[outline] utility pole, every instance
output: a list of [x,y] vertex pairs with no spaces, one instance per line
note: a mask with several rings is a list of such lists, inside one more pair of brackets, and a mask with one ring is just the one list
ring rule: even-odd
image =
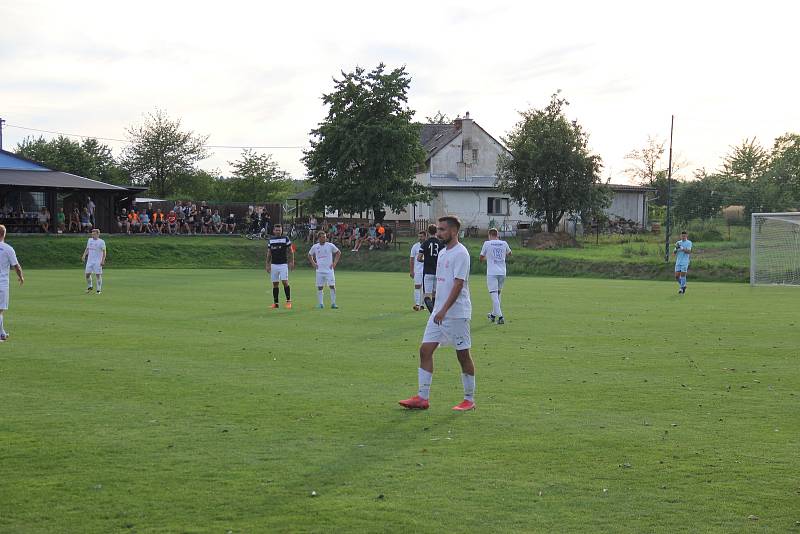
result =
[[5,121],[1,116],[0,119],[0,150],[4,149],[3,148],[3,125]]
[[666,219],[665,257],[665,262],[669,262],[670,243],[671,231],[671,211],[672,197],[671,193],[672,187],[672,170],[673,148],[674,115],[671,116],[670,140],[669,153],[668,176],[667,204]]

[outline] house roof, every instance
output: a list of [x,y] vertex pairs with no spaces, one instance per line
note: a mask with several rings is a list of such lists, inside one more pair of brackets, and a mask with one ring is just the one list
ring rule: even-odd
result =
[[616,192],[644,192],[655,191],[658,189],[651,187],[634,185],[624,184],[611,184],[607,184],[607,186]]
[[[431,176],[428,186],[432,189],[496,189],[496,177],[491,176],[485,177],[473,177],[467,180],[449,176]],[[644,193],[657,190],[655,188],[624,184],[606,184],[613,192],[629,192]]]
[[50,170],[50,169],[34,161],[5,150],[0,149],[0,169],[22,170],[45,171]]
[[[459,136],[462,132],[462,128],[454,123],[450,124],[422,124],[420,132],[420,141],[426,151],[428,160]],[[508,151],[506,147],[490,134],[476,122],[472,119],[472,126],[479,129],[490,138],[496,142],[505,150]]]
[[0,186],[9,186],[62,189],[84,189],[128,192],[128,188],[109,184],[64,172],[48,170],[21,170],[0,168]]

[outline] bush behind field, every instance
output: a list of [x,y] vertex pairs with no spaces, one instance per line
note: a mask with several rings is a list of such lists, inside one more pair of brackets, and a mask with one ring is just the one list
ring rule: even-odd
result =
[[[103,236],[108,246],[107,268],[212,268],[263,269],[266,243],[233,237],[153,237]],[[663,263],[663,247],[654,243],[632,243],[601,246],[601,256],[589,249],[576,249],[562,253],[551,251],[544,252],[520,249],[512,243],[515,253],[509,261],[508,271],[511,276],[545,276],[664,280],[672,279],[672,263]],[[50,268],[81,268],[80,258],[85,245],[85,236],[10,236],[8,241],[16,250],[23,268],[45,269]],[[338,269],[348,271],[395,272],[408,272],[408,251],[412,242],[410,238],[403,241],[399,249],[370,251],[365,248],[357,254],[345,250]],[[715,256],[706,260],[697,258],[692,264],[691,276],[692,280],[741,282],[749,279],[746,265]],[[466,244],[472,255],[472,274],[485,273],[485,267],[478,260],[481,240],[470,240]],[[297,254],[298,268],[310,268],[306,259],[308,244],[300,243]]]

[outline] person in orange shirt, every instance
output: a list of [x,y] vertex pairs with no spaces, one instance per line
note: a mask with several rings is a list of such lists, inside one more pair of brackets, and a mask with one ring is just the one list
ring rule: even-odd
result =
[[134,210],[131,210],[128,215],[129,223],[131,230],[136,233],[140,232],[141,225],[139,217],[138,212]]

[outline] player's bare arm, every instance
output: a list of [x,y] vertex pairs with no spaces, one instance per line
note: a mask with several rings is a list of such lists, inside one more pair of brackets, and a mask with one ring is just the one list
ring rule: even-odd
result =
[[290,255],[289,267],[290,269],[294,269],[295,265],[295,254],[294,250],[290,246],[289,250],[291,257]]
[[19,283],[21,287],[24,283],[24,279],[23,272],[22,273],[21,265],[18,264],[14,266],[14,268],[18,277]]
[[105,250],[103,250],[103,255],[101,261],[101,266],[104,266],[106,261],[107,253],[107,251]]
[[318,266],[315,260],[315,256],[311,254],[308,254],[308,258],[311,265],[314,269],[317,269]]
[[481,262],[485,262],[486,260],[486,256],[482,255],[479,256],[479,261]]
[[336,270],[335,269],[341,257],[341,251],[337,251],[334,256],[333,262],[332,265],[332,269]]
[[268,248],[267,250],[265,264],[265,268],[267,272],[271,272],[271,252]]
[[457,299],[463,288],[464,280],[456,278],[454,281],[453,287],[447,299],[439,312],[434,317],[434,323],[441,325],[448,310],[450,309]]

